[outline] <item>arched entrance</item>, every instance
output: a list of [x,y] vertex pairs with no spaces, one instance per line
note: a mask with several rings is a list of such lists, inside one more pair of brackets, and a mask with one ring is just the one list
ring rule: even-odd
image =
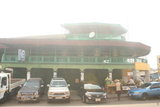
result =
[[120,69],[113,69],[112,74],[112,80],[118,79],[121,80],[122,78],[122,70]]
[[32,68],[31,71],[31,78],[42,78],[45,84],[49,84],[51,80],[53,77],[53,69],[47,68]]
[[13,68],[13,78],[22,78],[26,79],[27,77],[27,69],[25,68]]
[[58,69],[57,74],[58,77],[66,78],[64,79],[66,80],[69,85],[70,83],[70,88],[72,89],[76,89],[74,90],[79,89],[80,75],[80,70],[78,69]]
[[84,72],[85,70],[84,75],[84,81],[87,83],[95,83],[101,85],[99,86],[104,86],[104,84],[105,78],[109,76],[109,74],[108,70],[104,69],[85,69]]

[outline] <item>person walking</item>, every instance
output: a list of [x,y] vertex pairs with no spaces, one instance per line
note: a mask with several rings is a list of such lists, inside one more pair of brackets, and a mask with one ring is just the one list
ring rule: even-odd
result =
[[115,83],[116,87],[116,90],[118,101],[120,101],[120,99],[122,88],[121,84],[119,80],[116,80],[116,85]]

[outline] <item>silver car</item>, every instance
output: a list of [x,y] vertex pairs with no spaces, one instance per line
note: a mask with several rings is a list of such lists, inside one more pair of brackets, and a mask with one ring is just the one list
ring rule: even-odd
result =
[[61,78],[53,78],[48,86],[49,87],[48,92],[48,103],[49,103],[54,100],[67,100],[65,101],[70,102],[70,92],[68,86],[70,86],[66,83],[65,79]]

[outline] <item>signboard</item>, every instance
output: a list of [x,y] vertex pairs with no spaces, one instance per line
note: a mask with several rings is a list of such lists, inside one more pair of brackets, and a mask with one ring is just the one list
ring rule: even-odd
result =
[[25,50],[19,49],[18,50],[18,60],[21,61],[25,61]]
[[150,68],[149,64],[145,63],[137,62],[135,64],[135,69],[138,70],[150,70]]

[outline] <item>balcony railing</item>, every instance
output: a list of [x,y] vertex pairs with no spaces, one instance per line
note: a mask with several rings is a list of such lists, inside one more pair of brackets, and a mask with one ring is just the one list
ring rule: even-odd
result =
[[100,34],[96,34],[94,38],[89,38],[89,34],[68,34],[66,38],[69,40],[120,40],[125,41],[125,37],[121,35],[117,36],[112,35]]
[[[62,64],[134,64],[136,62],[140,62],[147,63],[147,60],[146,59],[138,58],[134,59],[136,58],[120,57],[100,57],[92,56],[94,57],[80,56],[30,56],[26,57],[24,62],[22,63],[45,63]],[[22,62],[18,60],[18,56],[16,55],[3,55],[2,58],[1,62],[4,63],[19,63]]]

